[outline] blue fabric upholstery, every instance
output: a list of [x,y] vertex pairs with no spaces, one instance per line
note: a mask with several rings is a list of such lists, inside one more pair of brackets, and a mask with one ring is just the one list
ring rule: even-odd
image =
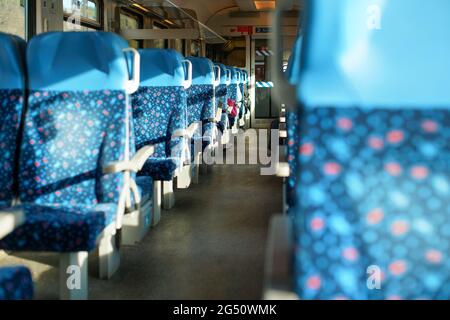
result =
[[149,176],[156,180],[170,181],[173,177],[177,168],[181,165],[181,159],[183,155],[184,137],[171,137],[178,130],[182,130],[186,129],[186,93],[183,87],[141,87],[132,97],[133,116],[137,149],[150,144],[155,145],[155,152],[145,164],[143,170],[138,174]]
[[[299,153],[298,118],[299,120],[298,110],[286,110],[286,116],[287,142],[287,158],[290,170],[290,175],[286,180],[286,200],[288,208],[288,212],[290,212],[289,208],[295,207],[296,203],[296,197],[295,192],[297,184],[298,158]],[[285,74],[291,84],[296,85],[298,83],[301,72],[301,65],[302,35],[296,41],[290,57],[289,59],[288,68]]]
[[[119,37],[108,33],[49,33],[34,37],[29,44],[27,55],[30,91],[20,157],[19,194],[26,216],[24,224],[0,242],[0,247],[12,250],[32,250],[65,252],[88,251],[94,248],[97,237],[106,226],[114,221],[120,192],[123,184],[123,174],[103,175],[104,166],[125,159],[128,135],[126,124],[130,110],[127,101],[125,90],[113,90],[108,87],[116,87],[120,82],[124,87],[129,75],[122,49],[125,42]],[[79,52],[78,48],[93,46],[92,50],[102,53],[102,60],[96,60]],[[90,91],[90,74],[87,70],[92,70],[92,76],[96,79],[100,71],[103,81],[100,90]],[[64,75],[77,77],[80,73],[84,75],[74,89],[72,81],[64,82]],[[64,52],[64,56],[57,54],[43,57],[51,48]],[[61,79],[59,83],[52,83],[44,78]],[[51,72],[46,72],[52,66],[58,66]],[[111,61],[109,70],[103,67]],[[73,64],[67,64],[67,61],[77,61]],[[59,90],[47,90],[48,86]]]
[[152,199],[153,193],[153,179],[147,176],[138,176],[140,177],[136,177],[136,183],[137,185],[142,199]]
[[24,267],[2,267],[0,270],[0,300],[31,300],[33,297],[33,291],[34,291],[32,279],[30,271]]
[[[188,59],[193,63],[193,85],[187,90],[188,100],[188,125],[198,122],[202,122],[202,130],[201,134],[204,138],[203,147],[207,146],[212,142],[215,126],[214,120],[216,115],[214,79],[215,81],[214,67],[213,63],[208,59],[204,58],[189,57]],[[193,139],[201,138],[199,132],[197,132]]]
[[0,148],[2,151],[0,154],[0,208],[4,208],[10,206],[14,196],[14,185],[17,153],[17,148],[19,137],[19,131],[23,109],[25,80],[24,51],[25,42],[23,40],[11,35],[0,33],[0,74],[2,74],[0,81],[0,105],[1,109],[0,124]]
[[[449,151],[450,125],[450,92],[447,87],[450,70],[450,43],[441,40],[450,38],[450,2],[443,0],[436,0],[424,6],[421,0],[380,1],[352,0],[333,1],[317,0],[311,3],[305,38],[304,73],[301,77],[299,134],[300,144],[298,199],[296,211],[296,265],[297,291],[301,299],[450,299],[450,260],[447,253],[450,234],[450,155]],[[377,12],[382,16],[382,28],[367,28],[367,9],[372,6],[370,13]],[[420,32],[416,33],[405,28],[412,21],[421,26]]]
[[227,129],[229,125],[228,118],[226,114],[227,110],[228,89],[227,80],[227,68],[222,64],[214,64],[219,67],[221,71],[220,84],[216,88],[215,92],[216,104],[217,104],[216,108],[219,109],[221,108],[223,113],[220,121],[217,125],[219,130],[223,133],[226,127]]

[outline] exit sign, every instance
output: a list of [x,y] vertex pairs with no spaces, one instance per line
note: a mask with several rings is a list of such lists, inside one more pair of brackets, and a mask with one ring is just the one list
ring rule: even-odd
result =
[[256,27],[255,29],[255,33],[271,33],[271,27]]

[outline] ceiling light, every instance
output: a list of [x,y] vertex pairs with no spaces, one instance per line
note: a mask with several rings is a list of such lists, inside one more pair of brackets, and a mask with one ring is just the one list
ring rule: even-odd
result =
[[254,1],[255,6],[257,10],[274,10],[276,6],[276,1]]

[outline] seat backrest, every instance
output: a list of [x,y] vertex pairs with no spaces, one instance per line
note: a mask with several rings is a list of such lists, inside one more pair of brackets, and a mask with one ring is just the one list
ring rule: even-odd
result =
[[226,110],[229,80],[229,73],[226,68],[225,65],[218,63],[214,64],[219,67],[221,72],[220,83],[216,89],[215,92],[215,96],[216,100],[217,108],[222,107],[223,110]]
[[238,99],[239,95],[239,78],[240,80],[239,74],[237,69],[233,67],[227,67],[227,68],[231,73],[231,82],[229,86],[228,87],[228,97],[232,102],[236,103],[240,100]]
[[24,57],[26,44],[24,40],[12,35],[0,33],[0,104],[1,108],[0,119],[0,162],[1,166],[0,175],[0,209],[10,205],[15,196],[14,192],[15,170],[17,171],[17,162],[19,138],[19,132],[24,105],[25,73]]
[[289,58],[288,65],[285,75],[289,82],[293,85],[298,84],[301,73],[301,57],[303,37],[299,36],[296,40],[293,49]]
[[135,131],[137,148],[151,144],[155,145],[155,152],[152,157],[157,158],[161,157],[164,158],[172,156],[181,158],[183,150],[181,144],[182,138],[172,138],[172,134],[187,129],[187,100],[186,91],[183,85],[186,78],[185,71],[183,64],[184,57],[175,50],[155,49],[145,49],[140,50],[141,60],[141,82],[139,90],[132,97],[133,116]]
[[202,122],[206,125],[211,126],[211,124],[208,124],[208,120],[213,120],[216,114],[214,86],[215,77],[214,66],[210,60],[206,58],[188,57],[187,59],[193,64],[193,79],[192,86],[187,91],[188,99],[187,97],[188,105],[188,126],[196,122]]
[[[300,123],[300,165],[296,219],[297,241],[297,291],[302,299],[326,299],[341,298],[364,299],[449,299],[450,295],[448,250],[450,221],[450,152],[450,89],[450,42],[443,39],[450,39],[450,2],[443,0],[424,2],[420,0],[383,1],[379,0],[316,0],[310,2],[304,40],[304,55],[298,96],[302,107]],[[368,273],[374,284],[382,289],[368,289]]]
[[33,202],[42,204],[93,205],[100,203],[117,203],[123,180],[123,174],[103,175],[103,168],[114,162],[123,160],[129,155],[128,143],[130,136],[128,118],[129,113],[128,98],[125,91],[129,80],[129,74],[125,57],[122,50],[128,46],[125,40],[114,34],[103,32],[53,32],[36,36],[30,41],[27,52],[27,63],[29,78],[28,110],[26,116],[20,161],[20,197],[23,202]]

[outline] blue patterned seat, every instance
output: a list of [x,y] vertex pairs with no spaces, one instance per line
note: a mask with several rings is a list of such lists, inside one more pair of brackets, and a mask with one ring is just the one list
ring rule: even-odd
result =
[[[215,89],[214,85],[215,81],[215,76],[214,65],[209,59],[205,58],[188,57],[187,59],[193,64],[193,82],[191,87],[187,90],[188,116],[188,124],[189,126],[196,123],[200,124],[202,129],[194,134],[193,138],[196,140],[200,139],[203,141],[202,146],[204,148],[213,143],[214,135],[214,131],[216,126],[215,121],[216,112],[215,99]],[[191,149],[194,153],[194,148]]]
[[223,134],[230,124],[228,123],[227,108],[228,86],[230,82],[229,73],[228,69],[222,64],[216,63],[218,64],[214,64],[219,67],[221,75],[220,80],[220,84],[216,87],[215,93],[217,108],[218,109],[222,108],[222,115],[221,120],[218,124],[219,129]]
[[[238,109],[238,113],[239,112],[239,108],[242,97],[239,87],[240,82],[240,78],[238,69],[233,67],[227,67],[231,74],[231,81],[227,91],[228,95],[227,96],[227,100],[237,105]],[[239,115],[239,114],[235,117],[233,117],[229,116],[229,127],[233,127],[238,119]]]
[[[300,120],[300,153],[298,195],[296,214],[296,250],[297,294],[303,299],[450,299],[450,260],[448,256],[450,221],[450,89],[450,42],[442,40],[450,38],[450,3],[445,0],[426,2],[415,0],[380,1],[366,0],[345,0],[339,1],[317,0],[310,3],[305,34],[302,71],[298,95],[302,108]],[[407,27],[412,21],[420,27],[420,32],[413,32]]]
[[[124,172],[105,174],[110,165],[129,159],[134,150],[128,146],[131,133],[128,124],[131,110],[127,103],[127,94],[131,83],[128,67],[123,50],[127,47],[126,41],[111,33],[52,32],[34,37],[28,45],[27,58],[29,93],[19,160],[19,197],[22,204],[10,210],[23,210],[25,214],[25,223],[0,241],[0,248],[9,250],[46,251],[68,253],[60,257],[76,257],[82,271],[82,277],[87,278],[87,268],[80,255],[87,255],[100,241],[113,242],[116,228],[120,228],[125,205]],[[110,256],[116,252],[109,247],[106,253],[100,249],[100,277],[109,277],[116,267],[110,267]],[[73,292],[67,294],[64,280],[61,293],[70,297]],[[70,263],[70,259],[61,261],[63,267]],[[85,297],[88,288],[83,288],[81,296]],[[104,233],[107,227],[110,233]]]
[[33,297],[33,284],[31,274],[27,268],[23,267],[2,267],[0,270],[0,300],[31,300]]
[[16,197],[14,187],[16,163],[20,126],[24,104],[25,73],[24,58],[25,53],[24,48],[26,45],[23,39],[7,34],[0,33],[0,72],[2,75],[0,78],[0,104],[1,108],[0,127],[0,147],[2,151],[0,154],[0,163],[1,167],[0,174],[0,209],[8,207],[12,204],[12,200]]
[[[295,192],[297,184],[297,172],[299,150],[298,121],[299,115],[297,110],[286,110],[286,117],[287,141],[287,158],[290,171],[290,175],[286,180],[286,201],[288,212],[290,212],[289,209],[295,207],[296,201],[296,197]],[[296,41],[289,60],[288,67],[286,71],[286,76],[291,84],[294,85],[298,84],[298,78],[300,74],[300,67],[302,38],[300,35]]]
[[[26,45],[25,41],[15,36],[0,33],[0,75],[0,104],[1,108],[0,127],[0,142],[1,146],[0,162],[2,169],[0,172],[0,209],[3,210],[9,207],[16,196],[15,184],[17,171],[17,162],[19,134],[24,105],[25,73],[25,49]],[[30,272],[26,267],[2,267],[0,270],[0,300],[17,300],[32,299],[33,295],[33,284]]]
[[139,90],[132,97],[133,117],[137,149],[150,144],[155,146],[155,152],[147,161],[139,175],[152,177],[156,181],[169,181],[173,179],[177,170],[183,165],[185,148],[185,131],[187,127],[187,102],[186,91],[183,85],[185,78],[185,73],[183,63],[183,57],[177,52],[173,50],[153,49],[145,49],[140,51],[141,57],[141,82]]

